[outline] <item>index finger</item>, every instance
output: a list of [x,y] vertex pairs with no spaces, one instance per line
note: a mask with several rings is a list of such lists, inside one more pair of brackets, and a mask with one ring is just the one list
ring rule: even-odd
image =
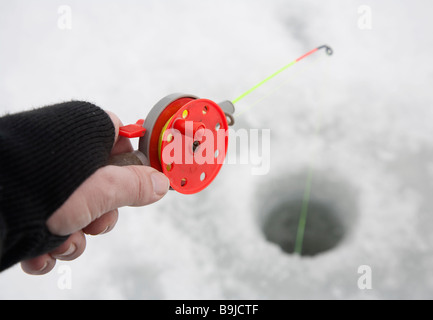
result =
[[116,155],[118,154],[132,152],[133,148],[131,143],[129,139],[122,136],[119,136],[119,128],[123,126],[122,122],[117,115],[110,111],[104,111],[108,114],[112,121],[115,129],[115,137],[111,155]]

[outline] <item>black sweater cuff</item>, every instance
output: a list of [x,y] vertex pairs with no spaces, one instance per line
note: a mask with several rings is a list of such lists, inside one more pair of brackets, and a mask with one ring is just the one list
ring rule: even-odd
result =
[[46,226],[46,221],[88,177],[107,162],[114,142],[114,126],[109,116],[99,107],[86,102],[73,101],[0,118],[0,271],[1,271],[22,260],[31,258],[50,251],[62,243],[68,237],[59,237],[51,235]]

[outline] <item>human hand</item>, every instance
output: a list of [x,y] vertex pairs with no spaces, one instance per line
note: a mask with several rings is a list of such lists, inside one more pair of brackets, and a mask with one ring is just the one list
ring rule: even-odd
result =
[[[118,208],[125,206],[144,206],[159,200],[166,194],[169,188],[169,181],[167,177],[153,168],[145,166],[128,166],[124,167],[106,166],[98,170],[81,185],[68,199],[47,221],[47,227],[52,234],[61,236],[70,235],[64,243],[54,250],[46,254],[21,262],[22,269],[27,273],[35,275],[45,274],[51,271],[54,267],[57,259],[69,261],[77,258],[84,252],[86,244],[85,234],[94,235],[107,233],[113,229],[118,219]],[[122,124],[118,117],[107,111],[115,127],[116,136],[111,155],[119,154],[133,151],[132,145],[128,139],[118,136],[119,128]]]

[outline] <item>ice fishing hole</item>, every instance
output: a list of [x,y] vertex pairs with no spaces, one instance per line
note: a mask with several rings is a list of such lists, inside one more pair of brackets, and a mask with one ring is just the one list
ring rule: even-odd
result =
[[[322,173],[312,173],[310,194],[307,198],[305,190],[307,178],[307,174],[303,174],[276,179],[267,186],[268,191],[261,196],[261,200],[266,199],[268,206],[260,205],[261,227],[266,240],[279,246],[284,253],[291,254],[299,254],[303,256],[314,256],[332,250],[342,243],[349,235],[357,217],[357,207],[356,194],[351,185]],[[305,228],[300,228],[299,224],[302,213],[306,208]],[[299,247],[299,240],[302,239],[302,250],[294,250]],[[303,229],[303,237],[297,237],[299,231]]]

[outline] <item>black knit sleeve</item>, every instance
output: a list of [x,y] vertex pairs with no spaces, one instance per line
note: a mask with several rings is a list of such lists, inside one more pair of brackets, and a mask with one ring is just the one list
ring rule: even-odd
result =
[[61,244],[67,238],[51,235],[46,226],[46,221],[90,175],[106,163],[114,142],[114,126],[109,116],[100,108],[90,103],[74,101],[7,116],[0,118],[0,272],[20,261],[48,252]]

